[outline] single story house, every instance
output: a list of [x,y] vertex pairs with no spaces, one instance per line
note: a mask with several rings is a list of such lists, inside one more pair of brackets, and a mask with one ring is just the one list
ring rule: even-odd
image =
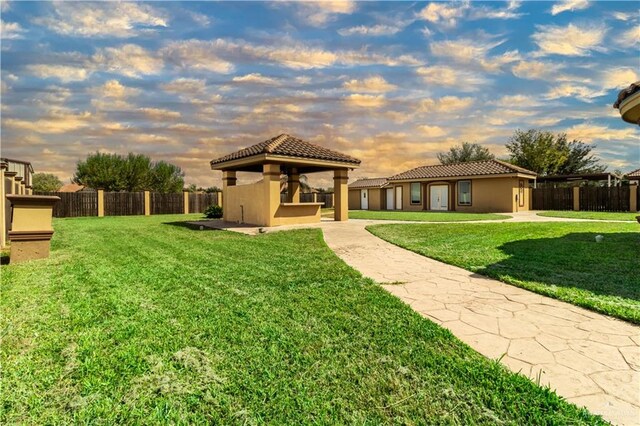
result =
[[634,181],[638,184],[640,184],[640,168],[637,169],[626,174],[625,177],[630,181]]
[[[499,160],[490,160],[446,165],[421,166],[387,178],[386,182],[361,180],[350,185],[350,207],[369,209],[419,211],[423,210],[438,211],[483,212],[508,212],[525,211],[530,209],[530,183],[536,179],[536,173]],[[356,197],[364,197],[363,191],[367,191],[368,203],[357,203]],[[380,191],[380,201],[374,200],[376,191]],[[371,190],[373,195],[368,195]]]
[[388,184],[387,178],[362,178],[348,185],[349,191],[349,200],[348,202],[350,210],[382,210],[387,209],[384,204],[385,202],[384,193],[385,189]]

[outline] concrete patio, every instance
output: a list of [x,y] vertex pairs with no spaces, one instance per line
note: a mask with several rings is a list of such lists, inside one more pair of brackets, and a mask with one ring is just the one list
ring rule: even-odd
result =
[[[582,406],[616,424],[637,425],[640,418],[640,327],[510,285],[425,257],[383,241],[366,231],[365,226],[378,223],[399,223],[395,221],[352,220],[347,222],[324,221],[317,224],[262,229],[267,232],[307,227],[322,228],[327,245],[342,259],[364,275],[382,284],[385,289],[412,307],[416,312],[448,329],[461,340],[487,357],[498,360],[514,372],[519,372],[544,386],[548,385],[567,400]],[[260,228],[227,224],[220,222],[203,221],[193,223],[255,235]],[[527,214],[506,221],[563,221],[557,218],[548,218]]]

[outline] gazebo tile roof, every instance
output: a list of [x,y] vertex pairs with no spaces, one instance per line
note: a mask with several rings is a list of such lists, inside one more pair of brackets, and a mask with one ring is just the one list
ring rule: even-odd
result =
[[284,156],[305,159],[324,160],[359,165],[361,161],[348,155],[319,146],[287,134],[282,134],[275,137],[216,159],[212,160],[209,164],[214,165],[230,161],[249,157],[262,154],[267,154]]

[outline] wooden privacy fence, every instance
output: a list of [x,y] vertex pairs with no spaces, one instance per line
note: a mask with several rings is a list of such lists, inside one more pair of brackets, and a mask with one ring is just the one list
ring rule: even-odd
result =
[[538,188],[532,190],[532,206],[534,210],[573,210],[573,192],[572,188]]
[[53,216],[58,218],[92,216],[110,216],[133,215],[202,213],[212,204],[221,205],[221,198],[218,193],[168,193],[170,194],[147,192],[106,192],[99,190],[95,192],[78,192],[74,193],[62,192],[44,192],[34,193],[38,195],[51,195],[60,196],[60,201],[54,206]]
[[590,186],[580,187],[556,188],[536,188],[531,190],[532,209],[536,210],[564,210],[587,211],[630,211],[634,212],[638,210],[638,200],[640,197],[640,187],[636,185],[621,185],[623,186],[601,187]]

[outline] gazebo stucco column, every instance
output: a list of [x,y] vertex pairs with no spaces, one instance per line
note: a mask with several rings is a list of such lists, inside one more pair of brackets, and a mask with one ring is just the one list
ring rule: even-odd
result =
[[[223,171],[223,176],[222,180],[223,184],[223,195],[226,200],[228,195],[227,192],[227,188],[230,186],[236,186],[237,179],[235,171]],[[227,216],[228,210],[223,207],[223,220],[229,220]]]
[[334,221],[348,221],[348,169],[336,169],[334,172]]
[[288,175],[287,192],[288,190],[288,202],[295,203],[300,203],[300,185],[299,174],[296,168],[292,168]]
[[280,204],[280,164],[263,164],[263,177],[264,191],[263,195],[264,205],[262,209],[263,213],[263,224],[266,226],[274,226],[276,212]]

